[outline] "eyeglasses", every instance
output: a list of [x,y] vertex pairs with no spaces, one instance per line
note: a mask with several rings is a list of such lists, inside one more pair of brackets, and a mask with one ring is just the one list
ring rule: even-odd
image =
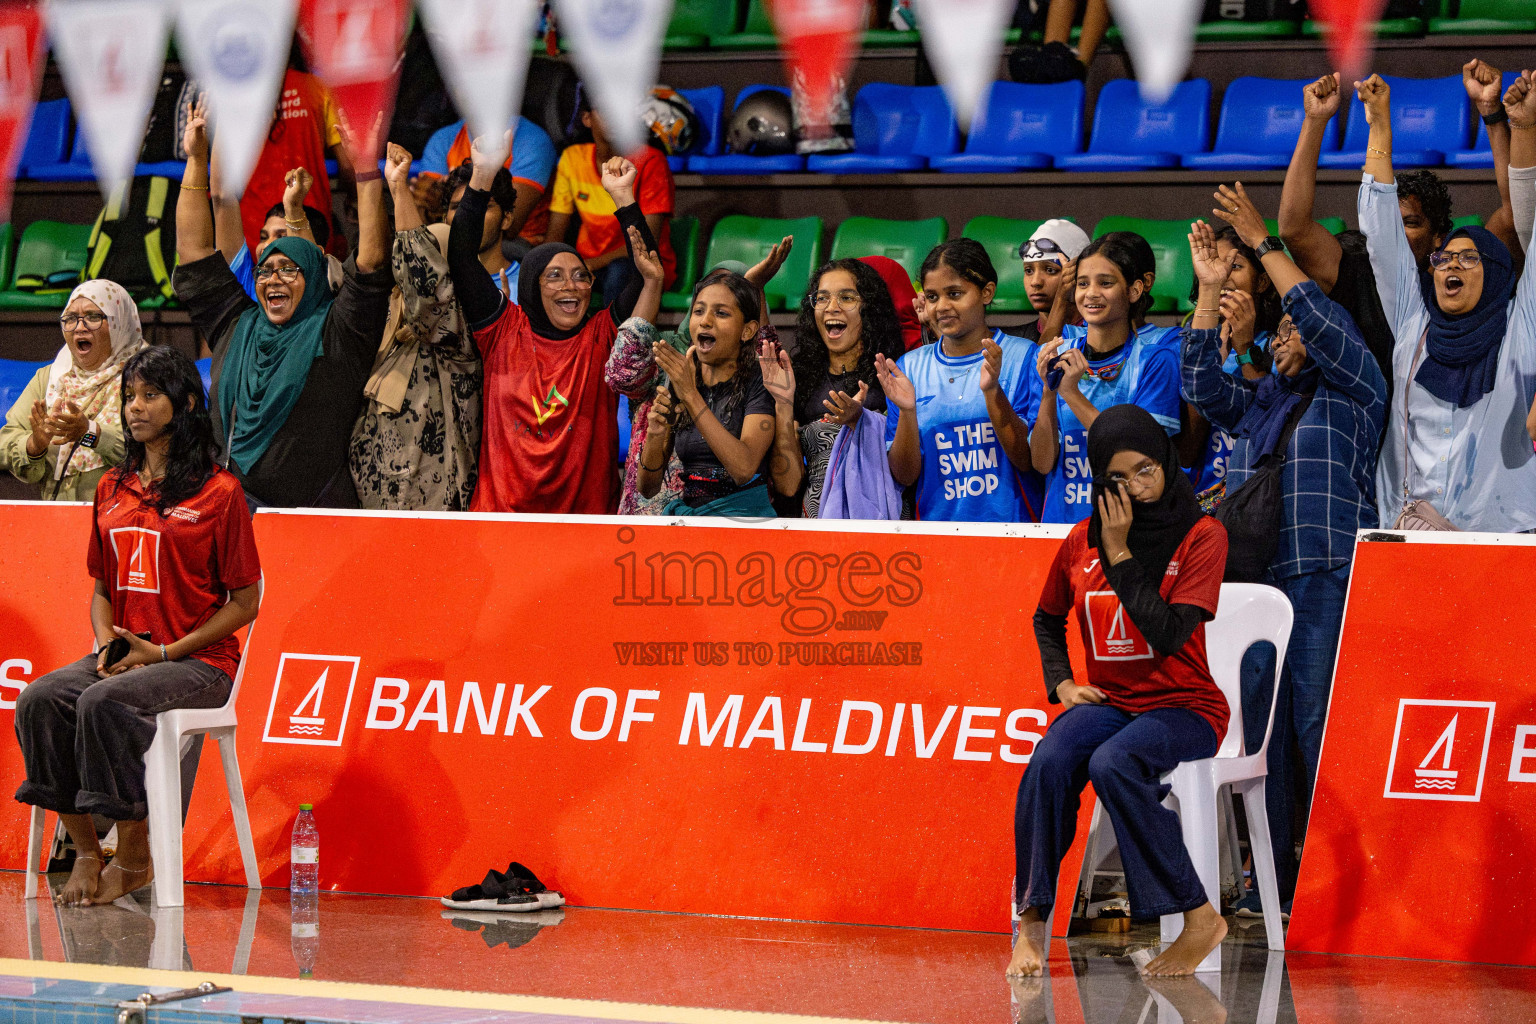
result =
[[89,329],[95,329],[101,326],[108,319],[105,314],[98,312],[79,314],[66,314],[60,317],[60,323],[64,331],[74,330],[83,321]]
[[544,284],[559,287],[568,282],[578,286],[590,286],[593,282],[593,275],[588,271],[580,269],[568,273],[558,270],[545,271],[541,279]]
[[257,282],[266,282],[275,277],[281,282],[290,284],[303,278],[303,271],[297,266],[281,266],[277,267],[262,267],[256,271],[254,277]]
[[1297,333],[1297,329],[1294,323],[1288,321],[1279,325],[1274,334],[1273,344],[1287,344]]
[[1479,266],[1482,261],[1482,254],[1474,249],[1462,249],[1460,250],[1443,250],[1431,253],[1428,258],[1431,265],[1438,269],[1454,266],[1459,269],[1471,269]]
[[1129,487],[1133,486],[1138,490],[1150,486],[1161,467],[1158,463],[1149,462],[1137,470],[1129,477],[1116,473],[1105,474],[1104,481],[1108,487],[1117,488],[1123,485]]
[[1028,240],[1019,246],[1019,255],[1022,260],[1027,261],[1038,260],[1058,256],[1065,258],[1065,252],[1057,243],[1048,238]]
[[820,310],[828,308],[835,302],[838,307],[844,309],[852,309],[858,307],[863,300],[857,291],[845,290],[836,293],[818,292],[812,298],[813,309]]

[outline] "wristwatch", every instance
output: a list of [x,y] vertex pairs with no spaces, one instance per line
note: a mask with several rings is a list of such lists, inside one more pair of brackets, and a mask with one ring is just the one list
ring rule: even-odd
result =
[[1237,355],[1237,363],[1244,365],[1253,365],[1252,352],[1252,346]]
[[1256,254],[1260,260],[1268,253],[1274,251],[1285,252],[1285,248],[1281,239],[1275,235],[1270,235],[1263,240],[1255,249]]

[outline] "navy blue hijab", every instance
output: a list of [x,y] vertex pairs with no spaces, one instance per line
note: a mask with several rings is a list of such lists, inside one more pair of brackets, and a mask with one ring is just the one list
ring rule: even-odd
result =
[[1494,389],[1499,355],[1507,328],[1508,308],[1513,282],[1512,260],[1508,249],[1494,234],[1479,226],[1455,229],[1446,241],[1462,235],[1471,239],[1482,257],[1483,289],[1477,305],[1468,313],[1452,316],[1441,311],[1436,300],[1433,273],[1427,270],[1420,273],[1421,288],[1430,318],[1424,360],[1414,379],[1434,396],[1462,408],[1473,405]]

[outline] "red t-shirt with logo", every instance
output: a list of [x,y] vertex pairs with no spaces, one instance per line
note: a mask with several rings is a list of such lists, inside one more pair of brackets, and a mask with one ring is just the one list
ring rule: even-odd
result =
[[[1225,736],[1230,713],[1227,701],[1212,677],[1207,659],[1204,622],[1198,626],[1183,647],[1172,655],[1160,655],[1146,641],[1108,583],[1100,565],[1098,551],[1088,543],[1088,519],[1078,523],[1059,548],[1040,599],[1040,608],[1055,616],[1076,610],[1087,655],[1087,682],[1105,692],[1109,704],[1133,715],[1159,708],[1182,707],[1197,712],[1213,726],[1219,743]],[[1159,592],[1166,603],[1192,605],[1216,614],[1227,555],[1227,531],[1214,519],[1202,518],[1188,533],[1168,564]]]
[[604,381],[604,367],[618,330],[608,309],[597,312],[571,339],[554,341],[536,336],[520,305],[508,301],[497,321],[473,333],[484,362],[482,434],[478,481],[471,503],[471,511],[604,514],[615,513],[619,497],[617,395]]
[[[227,601],[229,591],[259,583],[261,572],[251,518],[241,485],[232,474],[220,469],[199,492],[173,508],[164,518],[147,500],[139,476],[130,473],[118,488],[116,471],[104,475],[95,496],[93,535],[87,557],[89,575],[106,583],[111,596],[114,623],[135,633],[150,632],[153,644],[172,644],[206,623]],[[190,655],[234,677],[240,657],[239,641],[232,635]]]

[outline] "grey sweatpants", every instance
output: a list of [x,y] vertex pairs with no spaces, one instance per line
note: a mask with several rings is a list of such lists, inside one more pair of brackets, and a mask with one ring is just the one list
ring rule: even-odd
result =
[[222,707],[228,698],[233,682],[225,672],[193,658],[139,667],[107,679],[98,678],[94,654],[32,681],[18,696],[15,709],[16,731],[28,775],[16,793],[16,800],[59,813],[96,813],[114,820],[144,820],[147,816],[144,756],[155,738],[157,714],[173,709]]

